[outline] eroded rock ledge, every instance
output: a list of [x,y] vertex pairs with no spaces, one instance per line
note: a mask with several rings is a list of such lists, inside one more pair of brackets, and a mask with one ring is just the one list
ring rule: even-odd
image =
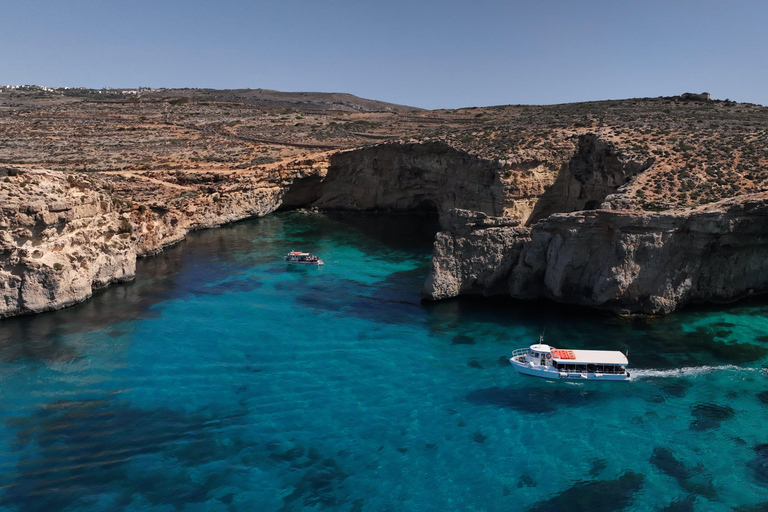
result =
[[505,219],[494,220],[471,212],[454,210],[435,242],[431,270],[423,291],[427,298],[442,299],[462,294],[507,295],[519,299],[546,298],[565,303],[586,305],[622,314],[649,314],[668,313],[685,304],[732,301],[753,294],[768,292],[768,197],[762,194],[728,201],[690,212],[641,214],[629,211],[596,210],[553,215],[529,228],[504,225]]

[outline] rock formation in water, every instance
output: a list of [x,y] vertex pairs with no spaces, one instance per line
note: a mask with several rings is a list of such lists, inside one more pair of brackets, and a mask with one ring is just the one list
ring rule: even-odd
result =
[[768,193],[737,201],[730,200],[691,212],[642,214],[626,211],[596,210],[552,215],[545,220],[526,228],[493,225],[497,219],[480,218],[472,212],[454,210],[435,243],[430,273],[422,293],[431,299],[443,299],[464,294],[507,295],[521,299],[546,298],[565,303],[585,305],[624,314],[647,314],[668,313],[685,304],[709,302],[725,302],[768,291]]

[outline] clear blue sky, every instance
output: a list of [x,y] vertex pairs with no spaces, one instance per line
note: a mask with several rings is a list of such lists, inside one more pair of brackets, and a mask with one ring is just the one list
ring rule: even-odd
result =
[[268,2],[253,0],[5,0],[0,6],[0,84],[32,84],[53,86],[262,88],[290,91],[347,92],[368,98],[428,108],[450,108],[507,104],[540,104],[667,95],[706,91],[718,98],[768,105],[768,0],[740,1],[615,0],[611,1],[391,0],[284,0]]

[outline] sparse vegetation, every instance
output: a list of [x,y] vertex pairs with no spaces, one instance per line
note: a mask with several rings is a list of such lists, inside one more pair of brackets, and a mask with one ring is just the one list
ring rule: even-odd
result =
[[[642,181],[624,192],[643,207],[691,208],[733,195],[768,191],[768,108],[726,101],[701,101],[683,97],[646,98],[541,106],[507,105],[426,112],[399,108],[389,112],[336,103],[301,103],[279,100],[272,105],[248,101],[248,93],[205,92],[192,89],[183,91],[158,91],[127,101],[116,92],[94,95],[84,90],[66,95],[72,102],[60,106],[53,97],[33,91],[14,91],[13,103],[25,106],[25,116],[4,112],[0,136],[15,143],[0,147],[0,163],[16,166],[33,165],[57,170],[86,171],[68,177],[70,187],[82,191],[96,186],[86,178],[93,173],[109,173],[112,189],[104,191],[118,208],[131,207],[128,197],[140,203],[157,201],[149,187],[143,197],[135,184],[164,182],[184,188],[168,191],[178,202],[193,198],[232,171],[259,173],[278,179],[279,167],[308,154],[373,145],[392,140],[443,142],[457,149],[490,161],[521,162],[565,158],[573,151],[575,137],[589,132],[612,144],[622,156],[640,163],[653,160]],[[24,170],[6,166],[2,183],[9,183]],[[510,182],[515,175],[507,167],[502,176]]]

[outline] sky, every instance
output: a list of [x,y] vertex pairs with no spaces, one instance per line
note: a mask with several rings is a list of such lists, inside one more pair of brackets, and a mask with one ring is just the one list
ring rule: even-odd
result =
[[715,98],[768,105],[768,0],[693,1],[659,0],[564,1],[460,0],[279,0],[4,0],[0,5],[0,85],[32,84],[58,87],[121,88],[149,87],[258,88],[286,91],[344,92],[371,99],[431,109],[512,104],[552,104],[596,100],[677,95],[686,92],[708,92]]

